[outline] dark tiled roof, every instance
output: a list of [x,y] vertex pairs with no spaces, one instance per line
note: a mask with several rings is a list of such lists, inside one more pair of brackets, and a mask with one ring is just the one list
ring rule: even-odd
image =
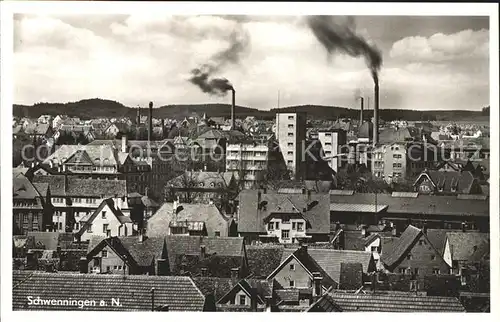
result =
[[45,249],[50,250],[56,250],[59,245],[62,249],[66,249],[70,248],[71,244],[73,244],[73,237],[71,233],[48,232],[34,231],[26,233],[34,238],[36,244],[40,244],[45,246]]
[[345,231],[343,232],[344,236],[344,248],[345,250],[349,250],[364,251],[365,249],[365,238],[361,233],[361,231]]
[[216,231],[220,231],[222,236],[227,235],[228,225],[228,221],[221,213],[215,205],[199,204],[180,204],[181,209],[177,215],[174,215],[173,207],[174,203],[164,203],[148,221],[147,226],[148,235],[151,236],[160,235],[164,235],[168,233],[169,226],[172,221],[187,221],[204,222],[209,236],[214,236]]
[[258,211],[258,192],[255,190],[243,190],[239,196],[239,207],[238,230],[241,232],[266,232],[264,218],[268,217],[276,208],[280,204],[288,198],[298,210],[302,212],[303,208],[307,208],[310,203],[318,202],[309,210],[301,215],[312,225],[307,229],[307,233],[329,233],[330,211],[330,204],[329,195],[325,194],[311,194],[311,199],[308,201],[307,195],[301,194],[279,194],[275,192],[261,193],[261,202],[266,201],[268,206]]
[[34,199],[41,196],[40,195],[39,193],[30,181],[24,176],[18,176],[13,179],[13,198],[16,199]]
[[295,288],[290,288],[292,289],[280,289],[275,291],[279,299],[277,301],[278,303],[282,302],[287,303],[298,303],[299,301],[299,296],[300,294],[299,289]]
[[442,257],[444,254],[447,233],[451,231],[450,230],[440,229],[427,229],[427,231],[426,235],[429,241],[440,254]]
[[161,237],[147,237],[143,242],[139,242],[139,236],[130,236],[128,237],[118,237],[123,246],[127,249],[130,255],[132,256],[139,266],[149,266],[154,264],[153,260],[162,258],[162,254],[164,249],[165,240]]
[[216,303],[219,300],[236,286],[239,280],[228,278],[206,277],[194,277],[193,281],[195,284],[205,296],[210,294],[214,295]]
[[[475,180],[471,172],[467,171],[460,172],[454,171],[435,171],[431,170],[423,173],[424,177],[426,173],[427,173],[432,182],[438,189],[442,189],[444,193],[445,192],[454,192],[459,193],[466,194],[470,193],[473,184]],[[452,188],[456,188],[456,191],[453,191]]]
[[48,183],[50,190],[52,196],[58,197],[63,196],[108,198],[117,197],[123,197],[127,196],[126,184],[126,180],[109,180],[87,179],[81,179],[68,176],[67,181],[67,185],[65,188],[65,180],[64,175],[35,175],[33,181],[36,183]]
[[35,188],[42,197],[47,197],[47,196],[49,189],[49,184],[47,183],[39,183],[33,182],[35,183],[32,183]]
[[305,311],[310,312],[342,312],[342,310],[339,305],[335,302],[331,296],[327,293],[322,296],[315,302]]
[[376,294],[370,293],[364,294],[360,294],[337,292],[332,292],[328,294],[332,299],[343,311],[377,312],[465,312],[465,309],[457,298],[451,297],[418,296],[408,293],[407,297],[400,294]]
[[409,225],[399,238],[397,242],[392,244],[392,247],[388,247],[382,250],[381,260],[384,264],[388,266],[392,266],[402,258],[420,236],[422,232],[421,230],[411,225]]
[[[91,274],[58,274],[24,271],[13,271],[13,310],[87,310],[122,311],[151,311],[152,300],[151,289],[155,287],[154,296],[155,307],[168,305],[170,311],[202,311],[205,303],[205,298],[189,277],[165,276],[158,276]],[[92,300],[97,302],[97,306],[85,306],[81,309],[76,306],[60,305],[44,305],[38,306],[28,305],[27,296],[38,297],[47,300],[65,300],[69,299],[86,300]],[[111,306],[111,298],[119,299],[121,306]],[[108,306],[99,306],[101,300],[108,302]]]
[[63,175],[35,175],[33,178],[33,182],[36,183],[48,183],[49,185],[50,191],[52,196],[56,196],[57,197],[61,196],[65,196],[64,177]]
[[[483,252],[479,255],[489,254],[489,233],[469,232],[447,232],[446,236],[450,244],[450,248],[451,252],[452,260],[463,261],[472,261],[473,258],[478,258],[478,252]],[[484,248],[483,244],[488,245]],[[476,250],[474,250],[474,246],[476,246]]]
[[257,300],[259,304],[266,304],[266,297],[271,297],[273,292],[272,287],[273,282],[268,280],[248,279],[242,279],[228,292],[221,298],[217,300],[221,304],[225,304],[227,301],[227,296],[237,293],[240,289],[247,293],[251,297],[253,293],[257,296]]
[[486,200],[461,200],[454,196],[420,195],[416,198],[408,198],[394,197],[389,194],[383,194],[363,193],[355,193],[351,195],[331,195],[330,199],[332,203],[362,204],[374,204],[377,197],[377,204],[388,205],[387,213],[401,214],[399,213],[414,214],[441,215],[449,215],[462,216],[471,215],[489,217],[489,202]]
[[398,129],[389,128],[380,132],[379,139],[380,144],[389,144],[399,142],[404,142],[409,140],[413,140],[417,141],[421,139],[421,130],[417,128],[413,127],[407,127]]
[[[165,237],[166,241],[167,251],[170,268],[171,272],[177,272],[177,267],[179,256],[186,256],[199,259],[201,255],[201,245],[205,246],[206,257],[213,258],[219,259],[225,258],[239,263],[238,267],[241,265],[242,261],[245,257],[244,238],[234,237],[212,237],[190,236],[178,236],[170,235]],[[234,267],[225,267],[221,269],[221,275],[224,275]],[[224,277],[218,274],[217,277]],[[196,271],[198,268],[193,267]]]
[[275,270],[279,265],[281,261],[283,253],[284,247],[278,245],[271,247],[264,245],[260,246],[247,246],[246,249],[247,256],[250,274],[257,278],[265,278]]
[[[371,253],[363,251],[338,250],[330,249],[321,249],[308,247],[307,252],[324,271],[337,283],[340,281],[341,263],[361,263],[363,267],[363,272],[366,273],[375,268]],[[285,249],[282,257],[282,261],[294,250],[292,249]]]

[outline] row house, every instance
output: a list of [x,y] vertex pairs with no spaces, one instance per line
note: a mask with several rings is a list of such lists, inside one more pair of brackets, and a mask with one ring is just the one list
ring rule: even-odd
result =
[[13,235],[25,235],[29,232],[36,231],[44,231],[51,228],[53,208],[51,202],[51,191],[49,185],[45,183],[32,183],[24,175],[20,174],[13,178]]
[[478,195],[482,194],[481,186],[478,181],[470,171],[435,171],[426,169],[416,178],[414,185],[416,191],[423,194],[450,195],[457,195],[461,194],[470,195]]
[[390,194],[362,193],[346,190],[330,190],[330,203],[331,223],[366,225],[377,225],[383,223],[392,223],[394,229],[401,232],[410,224],[420,228],[424,227],[438,229],[461,229],[465,227],[469,230],[489,231],[489,223],[490,211],[488,195],[436,195],[422,194],[418,192],[394,192]]
[[330,204],[330,198],[328,194],[319,194],[308,191],[301,193],[280,193],[267,190],[243,190],[239,196],[238,223],[238,234],[249,242],[259,241],[277,241],[281,243],[298,243],[302,240],[315,241],[328,241],[328,236],[330,232],[330,214],[329,210]]
[[130,215],[130,209],[128,203],[128,197],[126,189],[126,182],[121,180],[82,179],[64,175],[35,175],[33,181],[35,184],[40,183],[48,184],[51,192],[51,202],[54,208],[54,212],[52,218],[52,230],[62,232],[67,232],[76,233],[80,231],[83,225],[82,219],[93,214],[100,206],[104,200],[112,198],[115,206],[128,216]]
[[124,237],[93,238],[89,246],[89,251],[86,257],[81,259],[81,273],[108,273],[130,275],[184,275],[226,278],[241,278],[248,275],[248,266],[245,249],[245,245],[242,238],[235,238],[192,236],[159,236],[155,237],[141,235]]

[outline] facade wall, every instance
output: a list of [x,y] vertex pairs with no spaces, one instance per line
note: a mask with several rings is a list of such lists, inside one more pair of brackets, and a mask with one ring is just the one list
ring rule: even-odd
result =
[[[309,288],[312,286],[312,282],[311,278],[309,274],[299,262],[293,258],[290,262],[285,265],[275,276],[274,279],[284,287],[282,288]],[[291,282],[293,282],[293,287],[291,283]],[[293,265],[293,268],[290,266]]]
[[[296,219],[292,218],[285,222],[282,218],[273,218],[270,222],[266,227],[267,233],[270,236],[275,236],[279,238],[279,243],[295,243],[299,242],[294,238],[302,237],[306,237],[306,224],[305,220],[297,218]],[[283,231],[288,231],[288,237],[283,235]]]
[[[88,266],[88,272],[93,273],[101,273],[108,272],[114,274],[129,274],[129,269],[120,257],[108,246],[107,246],[89,261]],[[105,255],[105,257],[102,256]]]
[[269,163],[269,152],[270,148],[268,143],[257,143],[255,144],[252,143],[248,144],[231,144],[227,145],[226,158],[226,171],[233,171],[238,173],[242,173],[243,183],[245,188],[250,188],[254,187],[256,183],[264,179]]
[[303,150],[305,150],[306,130],[306,115],[302,113],[276,113],[276,139],[277,139],[286,164],[293,177],[297,179],[303,176],[303,172],[304,166],[302,161],[304,157],[303,154]]
[[406,254],[403,260],[392,269],[392,272],[397,273],[415,273],[415,269],[418,269],[417,276],[423,276],[432,275],[449,274],[450,268],[439,254],[435,250],[423,234],[420,237],[411,248],[410,252]]
[[327,158],[332,157],[327,161],[331,169],[336,172],[347,162],[346,158],[338,155],[339,153],[347,152],[347,148],[345,149],[346,151],[341,151],[341,147],[346,144],[346,136],[345,132],[341,131],[318,131],[318,139],[321,143],[324,152],[324,156]]
[[133,232],[133,228],[131,223],[121,224],[113,213],[106,204],[97,215],[94,219],[89,228],[82,234],[81,239],[83,241],[90,240],[91,235],[97,235],[105,237],[124,236],[131,236]]

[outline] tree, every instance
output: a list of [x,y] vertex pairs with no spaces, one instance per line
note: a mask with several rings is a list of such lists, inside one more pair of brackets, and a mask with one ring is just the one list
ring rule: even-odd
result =
[[484,115],[489,116],[490,114],[490,107],[489,105],[487,106],[482,108],[482,115]]

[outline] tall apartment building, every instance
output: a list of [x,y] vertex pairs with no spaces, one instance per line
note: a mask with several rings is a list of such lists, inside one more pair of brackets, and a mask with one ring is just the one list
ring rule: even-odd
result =
[[407,179],[412,180],[426,168],[431,168],[437,160],[433,149],[424,142],[395,142],[391,144],[387,144],[374,148],[372,155],[372,173],[375,177],[383,179],[388,182]]
[[269,163],[270,156],[271,142],[269,141],[260,141],[249,140],[245,141],[230,143],[226,146],[226,171],[231,172],[235,172],[241,175],[239,179],[245,189],[250,189],[258,186],[258,183],[265,178]]
[[319,129],[318,132],[318,139],[320,142],[323,150],[324,156],[325,161],[327,161],[330,168],[337,173],[339,169],[347,162],[346,158],[340,154],[347,151],[341,151],[341,148],[346,145],[347,139],[347,135],[345,130],[339,129]]
[[293,179],[299,179],[303,177],[305,165],[304,158],[304,154],[307,147],[306,143],[306,122],[307,118],[306,113],[276,113],[276,122],[275,133],[281,152]]

